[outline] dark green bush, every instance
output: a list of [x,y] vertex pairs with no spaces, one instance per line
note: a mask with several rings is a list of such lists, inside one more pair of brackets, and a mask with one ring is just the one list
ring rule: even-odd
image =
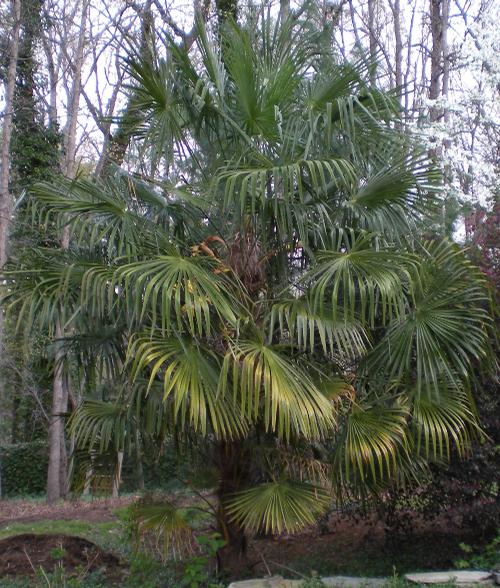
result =
[[44,493],[46,489],[46,479],[48,463],[48,448],[46,442],[38,441],[28,442],[28,443],[0,446],[0,496],[32,495]]

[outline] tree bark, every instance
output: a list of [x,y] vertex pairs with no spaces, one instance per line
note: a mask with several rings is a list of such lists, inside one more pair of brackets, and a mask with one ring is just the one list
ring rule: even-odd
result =
[[222,570],[230,561],[245,559],[247,548],[247,538],[242,528],[228,517],[225,508],[227,499],[236,492],[244,487],[248,479],[248,473],[242,443],[237,441],[233,442],[220,442],[218,450],[218,459],[219,483],[217,491],[218,503],[218,529],[226,544],[220,551],[218,555],[219,564]]
[[[134,96],[133,90],[121,117],[118,128],[114,134],[110,134],[105,141],[102,153],[96,168],[96,175],[100,177],[104,177],[108,175],[113,166],[121,166],[124,160],[126,152],[134,131],[134,127],[137,121],[137,117],[133,110]],[[144,7],[140,10],[141,26],[141,43],[139,52],[141,59],[153,59],[150,50],[152,45],[151,38],[154,23],[152,11],[152,0],[146,0]]]
[[[52,503],[66,496],[68,488],[67,455],[66,441],[64,427],[64,417],[68,407],[68,380],[64,376],[64,355],[59,346],[56,354],[53,381],[53,395],[51,421],[49,429],[49,461],[47,479],[47,502]],[[61,168],[65,176],[73,180],[76,174],[76,131],[81,90],[81,74],[83,65],[88,6],[88,0],[83,1],[76,55],[74,62],[73,77],[67,116],[67,122],[64,133],[64,150]],[[70,241],[69,227],[65,227],[61,240],[62,249],[68,249]],[[64,329],[59,318],[56,325],[56,341],[64,338]]]
[[141,439],[140,434],[138,429],[136,427],[135,436],[135,449],[136,465],[136,469],[137,483],[139,490],[144,490],[145,486],[144,472],[142,455],[141,444]]
[[[9,57],[4,100],[5,104],[2,129],[2,137],[0,161],[0,271],[4,268],[8,255],[8,248],[12,206],[11,196],[9,187],[10,173],[10,149],[13,121],[13,106],[19,47],[19,41],[21,21],[21,5],[20,0],[12,0],[11,7],[11,12],[13,23],[9,49]],[[0,358],[4,359],[4,310],[0,308]],[[4,383],[3,366],[0,366],[0,393],[4,393]],[[13,422],[17,421],[16,407],[14,398],[13,413]]]
[[[430,73],[429,100],[438,100],[441,94],[442,62],[442,40],[443,26],[441,10],[442,0],[430,0],[430,11],[431,33],[432,42],[431,53],[431,69]],[[440,115],[440,109],[436,106],[430,107],[430,121],[433,122],[437,121]]]
[[403,46],[401,28],[401,13],[400,0],[394,0],[391,4],[391,9],[393,14],[395,42],[395,85],[398,90],[398,94],[401,98],[401,91],[403,83],[402,65],[403,55]]
[[[59,346],[56,351],[55,358],[53,385],[52,406],[49,429],[49,460],[47,478],[47,503],[54,503],[62,497],[61,489],[65,480],[65,476],[61,466],[62,447],[64,443],[64,414],[67,409],[67,395],[65,391],[63,368],[63,359],[61,347]],[[56,339],[60,339],[62,335],[62,331],[59,321],[56,326]]]
[[121,476],[122,468],[124,453],[123,451],[117,451],[117,459],[115,467],[115,470],[113,478],[112,489],[112,497],[116,499],[119,495],[119,489],[121,481]]
[[[21,21],[21,5],[20,0],[12,0],[11,7],[13,26],[10,42],[9,61],[6,85],[4,115],[3,119],[0,170],[0,269],[4,267],[7,260],[11,210],[12,208],[11,196],[9,188],[10,170],[10,146],[12,133],[13,111],[13,105],[19,46],[19,41]],[[0,313],[0,339],[3,339],[3,313]]]
[[374,64],[376,63],[377,51],[376,19],[375,10],[375,0],[368,0],[368,21],[369,43],[370,59],[372,63],[370,71],[370,83],[374,86],[376,82],[376,77],[377,73]]

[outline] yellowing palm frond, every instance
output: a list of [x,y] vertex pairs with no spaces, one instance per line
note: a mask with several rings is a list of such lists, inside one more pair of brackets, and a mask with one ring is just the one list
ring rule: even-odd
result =
[[318,516],[324,513],[330,504],[331,498],[325,490],[307,483],[284,480],[279,480],[260,485],[238,493],[229,499],[226,507],[229,516],[239,523],[247,532],[254,533],[261,531],[268,533],[294,533],[315,522]]
[[132,373],[135,378],[145,371],[149,372],[149,389],[157,378],[163,381],[164,402],[171,405],[174,421],[181,429],[190,426],[203,435],[213,432],[217,438],[232,438],[242,436],[247,428],[247,422],[230,397],[218,394],[220,366],[217,355],[206,347],[198,344],[193,340],[184,337],[170,338],[141,336],[134,339],[129,347],[128,356],[132,366]]
[[167,559],[167,556],[180,557],[193,551],[194,543],[194,530],[188,522],[183,512],[170,502],[165,499],[160,502],[151,504],[143,503],[134,504],[130,509],[130,519],[133,525],[136,539],[141,541],[146,545],[154,541],[154,547],[162,553],[163,559]]
[[240,341],[231,347],[224,359],[219,389],[221,395],[231,394],[243,417],[254,423],[261,420],[266,430],[276,433],[279,437],[288,439],[292,436],[304,437],[312,439],[326,435],[335,426],[335,417],[332,404],[324,397],[308,375],[295,363],[273,346],[253,341]]
[[239,306],[226,276],[214,271],[217,267],[214,260],[203,257],[184,257],[180,255],[164,255],[147,260],[139,261],[125,265],[116,270],[116,281],[120,284],[129,305],[134,311],[136,316],[142,319],[147,313],[153,326],[158,322],[163,333],[169,333],[174,329],[180,332],[186,331],[194,335],[210,334],[212,329],[212,314],[234,326],[237,321],[236,312],[244,312]]
[[335,468],[334,475],[339,477],[335,482],[341,485],[376,485],[391,478],[395,473],[400,455],[408,455],[409,450],[407,421],[408,411],[403,405],[392,407],[375,406],[365,408],[354,404],[341,430],[341,434],[335,449]]

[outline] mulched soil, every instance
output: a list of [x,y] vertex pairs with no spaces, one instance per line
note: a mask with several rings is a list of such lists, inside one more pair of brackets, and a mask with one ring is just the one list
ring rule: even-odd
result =
[[22,534],[0,540],[0,577],[9,576],[21,576],[34,575],[42,568],[47,572],[52,572],[58,564],[62,565],[67,573],[83,576],[103,568],[108,579],[115,579],[121,576],[122,568],[120,561],[117,557],[100,549],[97,545],[83,538],[63,535],[46,535]]
[[[308,572],[315,570],[322,574],[361,575],[368,561],[371,575],[387,576],[393,574],[393,566],[400,572],[451,568],[454,561],[464,556],[459,543],[464,542],[477,546],[486,540],[480,528],[471,529],[464,526],[459,512],[453,511],[431,521],[415,519],[412,523],[413,535],[393,538],[387,534],[382,522],[375,516],[355,520],[351,517],[344,517],[333,514],[322,530],[315,526],[298,535],[257,538],[250,543],[248,557],[241,561],[232,561],[228,573],[233,578],[256,577],[263,576],[270,572],[294,577],[293,570]],[[60,535],[41,535],[23,534],[0,540],[0,578],[4,575],[30,575],[42,565],[46,571],[52,571],[59,561],[69,571],[106,569],[106,576],[116,582],[116,574],[121,574],[123,570],[118,558],[83,538]],[[60,503],[52,506],[26,501],[0,501],[0,528],[14,522],[28,522],[40,520],[80,520],[100,522],[113,520],[115,509],[131,503],[137,497],[129,496],[124,498]],[[63,559],[57,559],[59,549],[65,550]]]
[[323,575],[363,575],[368,567],[372,576],[391,576],[396,569],[398,574],[414,571],[440,570],[454,568],[454,562],[465,557],[459,544],[464,543],[478,547],[493,538],[482,535],[482,529],[463,528],[461,518],[455,510],[454,515],[447,513],[430,521],[416,518],[413,522],[411,534],[393,536],[387,533],[382,522],[375,515],[355,520],[333,514],[322,532],[315,526],[299,534],[256,539],[250,542],[247,561],[233,561],[230,566],[230,577],[260,577],[270,573],[293,577],[293,572],[309,573],[312,569]]
[[67,501],[49,505],[45,503],[20,500],[0,500],[0,529],[14,522],[32,522],[42,520],[83,520],[93,522],[106,522],[114,519],[113,510],[126,506],[137,499],[133,496],[124,496],[126,497],[98,499],[86,501]]

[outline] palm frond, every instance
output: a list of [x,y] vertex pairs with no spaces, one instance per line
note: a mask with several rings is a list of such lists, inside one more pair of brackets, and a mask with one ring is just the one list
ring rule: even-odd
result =
[[123,265],[116,270],[115,275],[117,286],[124,294],[128,307],[134,311],[136,317],[140,320],[148,313],[153,329],[157,324],[163,333],[169,333],[174,329],[200,335],[211,333],[213,315],[233,326],[237,323],[237,311],[243,312],[243,307],[238,303],[234,291],[234,286],[224,274],[224,267],[215,260],[202,257],[187,257],[180,255],[165,255]]
[[352,320],[357,318],[373,326],[378,317],[384,322],[401,313],[404,304],[403,283],[409,279],[409,269],[414,262],[411,255],[388,249],[377,249],[375,237],[369,234],[358,236],[351,232],[341,232],[335,250],[319,252],[317,256],[317,264],[304,278],[310,286],[313,308],[324,315],[326,302],[330,302],[334,322],[341,316]]
[[415,366],[418,389],[439,390],[443,376],[458,387],[462,378],[467,378],[473,360],[481,361],[486,353],[489,319],[486,307],[488,299],[483,280],[477,275],[477,271],[454,244],[430,244],[412,273],[409,284],[410,292],[410,307],[395,320],[379,343],[367,358],[366,366],[373,373],[385,372],[391,378],[404,378]]
[[288,439],[292,436],[311,438],[318,438],[328,433],[335,426],[335,417],[333,407],[316,386],[308,375],[298,365],[272,345],[267,345],[260,341],[240,341],[232,345],[224,359],[219,388],[221,395],[231,394],[243,417],[251,422],[262,421],[266,430],[276,433],[279,437]]
[[469,451],[472,438],[480,433],[477,417],[471,404],[470,397],[465,390],[444,384],[438,394],[425,391],[413,394],[411,398],[412,403],[413,431],[416,438],[416,448],[427,460],[431,456],[435,459],[450,459],[450,448],[452,443],[461,458]]
[[86,400],[72,414],[68,422],[69,429],[74,436],[77,446],[83,448],[98,448],[102,454],[110,449],[123,452],[126,444],[129,440],[127,436],[129,415],[128,414],[129,407],[121,402],[110,402],[91,400]]
[[339,486],[374,486],[391,478],[396,472],[400,455],[408,455],[410,448],[407,425],[408,411],[404,405],[390,407],[382,406],[373,406],[365,407],[354,404],[347,416],[334,450],[334,474],[337,478],[334,482]]
[[192,340],[179,337],[169,339],[143,336],[134,338],[128,352],[129,360],[132,364],[132,375],[136,377],[144,372],[149,371],[149,389],[159,376],[163,381],[163,401],[171,403],[174,421],[181,430],[189,426],[203,435],[213,432],[217,438],[232,438],[241,436],[246,430],[247,425],[246,420],[239,412],[233,401],[226,396],[218,394],[218,388],[220,367],[217,356],[214,352]]
[[226,507],[228,514],[244,528],[248,533],[255,533],[261,531],[267,533],[298,532],[306,526],[314,523],[317,517],[324,513],[331,501],[329,494],[323,489],[307,483],[284,480],[278,480],[250,488],[238,493],[229,499]]
[[156,503],[136,503],[129,509],[129,514],[137,541],[147,545],[152,541],[162,554],[164,560],[169,556],[182,558],[187,553],[192,553],[194,545],[194,530],[188,521],[184,513],[172,503],[166,500]]
[[314,310],[307,299],[295,299],[273,304],[270,319],[270,338],[277,325],[281,334],[284,338],[288,335],[292,344],[296,341],[297,345],[300,349],[313,351],[318,343],[325,354],[332,354],[336,353],[351,358],[362,356],[367,351],[368,336],[366,331],[360,323],[353,320],[344,319],[339,316],[333,319],[334,314],[332,309],[324,306],[323,311],[318,309]]

